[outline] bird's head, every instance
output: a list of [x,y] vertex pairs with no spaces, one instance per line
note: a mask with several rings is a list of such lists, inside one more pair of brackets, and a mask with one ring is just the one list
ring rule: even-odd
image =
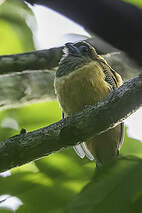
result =
[[57,77],[61,77],[67,75],[72,72],[91,62],[93,60],[97,60],[99,59],[99,55],[96,52],[95,48],[91,45],[85,41],[80,41],[82,42],[74,43],[66,43],[64,48],[63,50],[64,54],[61,59],[59,65],[59,67],[56,74]]

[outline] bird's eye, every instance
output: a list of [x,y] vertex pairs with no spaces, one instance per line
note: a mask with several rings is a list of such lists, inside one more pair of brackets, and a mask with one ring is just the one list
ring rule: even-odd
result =
[[89,52],[89,48],[87,46],[83,45],[79,47],[81,53],[85,53],[84,54]]

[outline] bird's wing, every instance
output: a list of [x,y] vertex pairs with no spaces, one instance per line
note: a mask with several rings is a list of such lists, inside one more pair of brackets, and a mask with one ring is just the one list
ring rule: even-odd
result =
[[[111,74],[111,75],[107,75],[111,77],[106,77],[105,81],[106,80],[111,86],[112,84],[113,89],[116,88],[120,87],[121,86],[123,82],[121,76],[116,72],[108,65],[110,69],[110,70],[109,74]],[[119,149],[119,151],[121,147],[123,142],[125,133],[125,129],[124,122],[123,122],[119,125],[121,125],[121,133],[120,138]],[[109,71],[106,70],[106,72],[104,69],[104,73]]]
[[[106,77],[105,76],[105,81],[111,86],[112,90],[121,86],[122,85],[122,81],[121,76],[112,69],[107,63],[107,62],[104,61],[104,59],[101,61],[104,62],[99,64],[102,65],[103,69],[103,71]],[[75,151],[80,157],[80,158],[84,158],[85,156],[90,160],[94,160],[94,157],[89,150],[86,145],[85,142],[82,143],[73,147]],[[124,123],[119,124],[121,125],[121,134],[120,138],[119,149],[120,149],[123,142],[124,136]],[[107,65],[108,69],[106,67]]]

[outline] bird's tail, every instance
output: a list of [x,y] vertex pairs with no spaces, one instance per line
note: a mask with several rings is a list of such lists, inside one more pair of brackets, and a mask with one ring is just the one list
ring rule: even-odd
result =
[[80,158],[84,158],[85,156],[90,160],[94,160],[94,157],[88,149],[85,143],[85,142],[82,143],[73,147],[75,151]]

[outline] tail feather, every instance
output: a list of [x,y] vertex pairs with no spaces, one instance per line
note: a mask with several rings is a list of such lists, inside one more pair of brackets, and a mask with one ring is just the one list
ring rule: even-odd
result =
[[85,144],[85,142],[82,143],[73,147],[78,156],[80,156],[80,158],[84,158],[85,156],[90,160],[94,160],[94,157],[87,148]]
[[84,158],[85,157],[85,153],[80,144],[78,145],[77,145],[73,147],[75,151],[80,158]]
[[88,149],[84,141],[82,144],[81,142],[81,146],[83,150],[85,153],[86,157],[90,160],[94,160],[94,157]]

